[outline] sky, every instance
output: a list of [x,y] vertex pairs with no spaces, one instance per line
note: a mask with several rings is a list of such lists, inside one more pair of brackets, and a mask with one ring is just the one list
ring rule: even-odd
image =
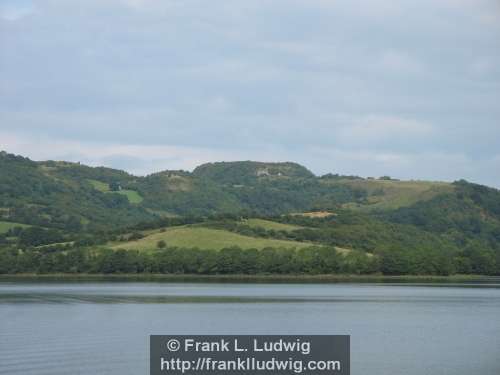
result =
[[317,174],[332,173],[452,181],[462,178],[500,188],[500,0],[345,0],[31,0],[0,0],[0,149],[39,160],[68,160],[123,169],[140,176],[165,169],[191,169],[205,162],[243,160],[299,162]]

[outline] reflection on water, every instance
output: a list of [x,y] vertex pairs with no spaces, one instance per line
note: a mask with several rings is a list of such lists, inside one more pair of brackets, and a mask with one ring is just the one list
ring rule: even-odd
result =
[[471,374],[498,375],[500,371],[497,359],[500,352],[500,285],[496,279],[487,284],[358,284],[242,284],[122,283],[22,283],[0,282],[0,374],[148,374],[148,343],[150,334],[351,334],[352,374]]

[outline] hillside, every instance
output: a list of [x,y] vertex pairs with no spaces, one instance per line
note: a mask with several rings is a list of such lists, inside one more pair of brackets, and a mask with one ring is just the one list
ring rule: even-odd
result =
[[[246,212],[265,216],[323,208],[335,209],[343,205],[355,207],[369,206],[374,199],[395,202],[403,190],[396,186],[388,193],[371,187],[374,181],[361,180],[349,183],[337,178],[318,178],[305,168],[295,163],[238,162],[205,164],[195,169],[192,173],[184,171],[166,171],[143,177],[133,176],[123,171],[101,167],[94,168],[75,163],[49,161],[43,162],[34,162],[28,159],[2,152],[0,158],[0,219],[49,227],[80,230],[84,228],[95,229],[102,227],[129,225],[165,216],[205,215]],[[421,196],[408,190],[408,200],[418,201]],[[426,183],[431,189],[435,183]]]
[[338,183],[346,185],[353,189],[357,189],[366,192],[366,199],[360,202],[347,202],[342,207],[356,210],[367,211],[387,210],[396,209],[403,207],[407,207],[422,201],[427,201],[441,194],[448,193],[452,193],[455,187],[451,184],[442,182],[422,181],[407,181],[376,179],[358,179],[354,180],[340,180]]
[[[63,243],[79,247],[99,245],[139,250],[153,247],[159,241],[178,248],[196,247],[215,250],[235,246],[243,248],[286,247],[291,244],[297,248],[313,245],[359,250],[382,257],[397,254],[398,258],[412,256],[393,267],[411,272],[422,268],[414,256],[439,263],[442,255],[453,260],[453,268],[462,272],[492,273],[500,263],[500,190],[462,181],[452,183],[423,181],[401,181],[383,177],[377,179],[329,174],[318,177],[296,163],[228,162],[203,164],[192,172],[178,170],[165,171],[142,177],[133,176],[123,171],[101,167],[94,168],[75,163],[52,161],[35,162],[26,158],[1,152],[0,157],[0,247],[14,249]],[[164,227],[165,231],[124,243],[116,243],[116,238],[135,231],[157,230]],[[181,226],[201,223],[203,228]]]
[[147,212],[144,207],[130,203],[128,197],[121,194],[104,192],[94,182],[105,185],[114,181],[119,181],[125,184],[133,184],[134,178],[124,172],[106,168],[92,168],[78,164],[62,162],[44,162],[38,163],[25,158],[4,153],[0,153],[0,220],[15,222],[76,232],[85,229],[93,230],[104,226],[115,227],[134,224],[141,221],[154,219],[154,215]]

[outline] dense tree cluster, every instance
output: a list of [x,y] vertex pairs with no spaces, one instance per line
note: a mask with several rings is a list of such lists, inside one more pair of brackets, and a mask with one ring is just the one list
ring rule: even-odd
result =
[[48,247],[46,248],[32,248],[23,250],[7,249],[0,250],[0,273],[46,273],[57,272],[80,273],[137,273],[200,274],[331,274],[338,273],[361,274],[375,273],[379,270],[378,259],[359,252],[353,252],[347,255],[341,255],[333,247],[318,247],[304,248],[299,250],[270,248],[259,250],[243,250],[237,247],[226,248],[218,251],[210,250],[170,248],[161,248],[153,252],[141,252],[130,250],[119,250],[101,249],[97,251],[83,248]]
[[150,273],[180,274],[362,274],[409,275],[447,275],[458,273],[493,275],[500,275],[500,255],[491,251],[469,252],[452,255],[438,251],[428,252],[408,252],[392,249],[373,256],[357,251],[341,254],[335,248],[313,246],[299,250],[275,248],[268,248],[261,250],[243,250],[237,247],[226,248],[218,251],[212,250],[169,248],[159,246],[156,251],[142,252],[131,250],[121,250],[80,248],[66,245],[29,248],[22,250],[11,248],[0,249],[0,273]]

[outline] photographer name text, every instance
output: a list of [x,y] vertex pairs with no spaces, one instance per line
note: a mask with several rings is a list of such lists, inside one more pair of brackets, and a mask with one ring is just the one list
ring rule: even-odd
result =
[[288,341],[283,339],[279,339],[274,341],[262,341],[258,339],[253,339],[251,342],[250,347],[241,343],[237,338],[232,339],[222,339],[215,341],[198,341],[194,339],[188,339],[184,340],[184,352],[245,352],[249,351],[258,352],[290,352],[299,353],[307,355],[311,352],[311,343],[308,341],[303,341],[299,339]]

